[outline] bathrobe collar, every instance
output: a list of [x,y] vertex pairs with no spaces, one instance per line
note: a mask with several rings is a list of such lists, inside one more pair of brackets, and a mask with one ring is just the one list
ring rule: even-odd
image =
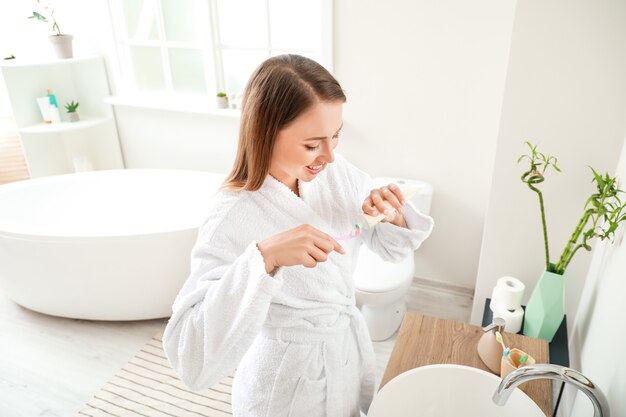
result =
[[[329,224],[307,203],[314,192],[314,188],[321,178],[317,178],[310,182],[306,182],[298,180],[299,197],[286,185],[268,174],[264,182],[259,191],[263,196],[272,201],[279,207],[283,208],[283,215],[293,217],[297,224],[309,224],[329,234],[331,230]],[[327,171],[324,171],[318,175],[325,175]]]

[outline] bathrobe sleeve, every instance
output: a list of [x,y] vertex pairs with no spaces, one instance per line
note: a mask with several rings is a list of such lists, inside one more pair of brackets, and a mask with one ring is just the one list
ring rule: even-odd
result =
[[167,324],[163,338],[164,350],[173,368],[184,383],[193,390],[200,390],[212,386],[237,367],[240,361],[258,334],[265,320],[273,296],[282,285],[282,273],[280,267],[272,277],[266,273],[264,262],[255,242],[250,242],[242,253],[236,253],[236,246],[230,237],[237,236],[236,231],[220,225],[222,216],[213,216],[200,228],[197,241],[192,251],[191,273],[173,304],[172,316]]
[[389,223],[380,223],[373,228],[363,232],[363,241],[366,246],[379,255],[382,259],[393,262],[398,262],[412,254],[431,233],[434,223],[432,218],[419,212],[411,202],[407,201],[404,213],[404,217],[407,224],[407,228],[400,227]]
[[[423,214],[409,201],[407,201],[404,213],[407,228],[399,227],[389,223],[380,223],[373,228],[363,231],[362,235],[364,244],[383,259],[392,262],[398,262],[412,254],[431,233],[435,222],[431,217]],[[352,165],[343,158],[339,162],[346,165],[347,175],[356,193],[355,198],[358,202],[360,212],[360,208],[374,186],[369,175]]]

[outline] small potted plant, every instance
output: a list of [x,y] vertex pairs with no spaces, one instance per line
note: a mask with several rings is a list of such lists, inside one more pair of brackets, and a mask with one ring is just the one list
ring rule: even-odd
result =
[[80,103],[72,101],[71,102],[67,102],[64,107],[66,108],[67,112],[68,121],[71,122],[78,122],[79,120],[79,116],[76,110]]
[[54,16],[54,8],[49,4],[42,4],[40,0],[36,0],[36,6],[37,10],[32,12],[32,15],[27,18],[30,19],[34,19],[49,24],[52,35],[48,37],[55,50],[57,57],[61,59],[72,58],[73,56],[72,44],[73,36],[71,35],[61,33],[59,26]]
[[548,244],[548,238],[543,196],[537,185],[544,181],[546,170],[551,167],[560,172],[557,166],[557,158],[540,153],[530,142],[526,142],[530,149],[530,155],[521,155],[517,162],[527,159],[530,165],[528,170],[523,173],[521,180],[538,195],[544,239],[545,269],[530,298],[525,310],[524,321],[524,335],[551,341],[564,318],[564,285],[566,269],[573,257],[579,249],[592,250],[589,241],[597,237],[602,240],[614,238],[615,232],[622,221],[626,220],[626,202],[622,203],[618,195],[624,192],[617,188],[617,179],[607,173],[603,177],[590,167],[593,175],[592,182],[596,183],[597,190],[586,201],[583,214],[556,263],[551,263]]
[[217,93],[216,100],[216,104],[218,109],[228,109],[229,107],[229,103],[227,93],[221,91]]

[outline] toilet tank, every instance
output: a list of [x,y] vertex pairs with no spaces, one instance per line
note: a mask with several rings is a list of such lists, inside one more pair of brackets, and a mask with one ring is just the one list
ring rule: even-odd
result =
[[432,201],[433,191],[433,187],[430,183],[418,180],[394,177],[377,177],[372,179],[374,187],[378,188],[389,184],[394,183],[401,187],[414,188],[418,190],[414,196],[409,199],[422,214],[429,215]]

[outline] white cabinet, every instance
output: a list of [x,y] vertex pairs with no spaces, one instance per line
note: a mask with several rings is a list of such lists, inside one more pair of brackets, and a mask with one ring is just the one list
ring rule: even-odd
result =
[[[21,138],[31,178],[70,173],[89,165],[95,170],[124,168],[116,126],[111,106],[104,102],[104,98],[109,97],[110,93],[103,57],[90,57],[38,62],[2,61],[0,65]],[[58,124],[45,124],[35,98],[46,96],[48,88],[52,90],[57,99],[62,122]],[[81,121],[72,123],[68,122],[64,105],[70,101],[80,102],[78,109]]]

